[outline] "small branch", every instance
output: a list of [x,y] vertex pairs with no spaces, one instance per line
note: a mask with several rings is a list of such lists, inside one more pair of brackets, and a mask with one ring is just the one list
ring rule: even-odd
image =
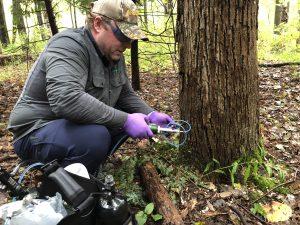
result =
[[18,158],[18,156],[13,154],[14,155],[4,155],[4,156],[0,158],[0,163],[9,159],[13,159]]
[[289,181],[288,181],[280,184],[271,189],[263,195],[260,197],[254,200],[250,203],[251,205],[255,203],[265,197],[273,191],[278,188],[282,186],[284,186],[288,184],[292,183],[296,181],[296,179],[294,179]]
[[243,225],[247,225],[247,223],[244,218],[244,217],[240,211],[236,208],[231,205],[232,204],[227,204],[228,207],[238,216],[240,220]]
[[258,220],[262,223],[265,224],[269,224],[269,223],[263,220],[254,214],[246,208],[243,206],[239,204],[236,204],[250,215]]
[[263,62],[263,64],[259,64],[259,67],[281,67],[289,65],[300,65],[300,62],[284,62],[282,63],[268,63],[264,64]]

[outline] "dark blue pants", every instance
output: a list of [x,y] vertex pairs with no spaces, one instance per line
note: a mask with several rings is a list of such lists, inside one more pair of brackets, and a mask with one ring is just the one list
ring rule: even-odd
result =
[[98,169],[99,165],[106,160],[112,148],[115,143],[111,143],[113,138],[113,142],[117,142],[119,137],[112,137],[106,127],[101,125],[91,124],[87,125],[83,124],[77,124],[64,119],[59,119],[51,122],[45,126],[37,130],[36,130],[24,137],[14,143],[14,148],[16,153],[21,159],[26,160],[30,159],[46,163],[56,159],[63,167],[73,163],[81,163],[86,166],[89,172],[93,173]]

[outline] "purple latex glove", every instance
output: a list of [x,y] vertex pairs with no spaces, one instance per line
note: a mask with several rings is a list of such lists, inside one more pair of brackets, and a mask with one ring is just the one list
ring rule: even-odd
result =
[[128,114],[127,120],[126,121],[124,125],[124,130],[126,134],[133,138],[143,139],[153,137],[153,133],[149,127],[146,121],[147,121],[147,116],[143,114],[139,113],[134,113],[132,114]]
[[164,113],[156,112],[158,111],[154,111],[149,114],[148,115],[148,119],[149,123],[153,123],[160,126],[165,126],[174,120],[168,115]]

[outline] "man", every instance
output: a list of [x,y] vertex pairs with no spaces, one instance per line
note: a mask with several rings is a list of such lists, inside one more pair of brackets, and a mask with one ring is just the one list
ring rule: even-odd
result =
[[23,159],[33,159],[46,162],[56,159],[64,166],[78,162],[83,163],[92,174],[107,157],[112,146],[117,142],[121,134],[126,134],[131,137],[141,139],[153,137],[153,132],[148,128],[148,123],[155,123],[159,125],[165,125],[173,120],[168,115],[155,111],[140,99],[134,92],[127,78],[123,53],[131,44],[132,40],[147,39],[137,24],[138,13],[135,4],[130,0],[100,0],[92,3],[90,13],[87,17],[87,25],[83,28],[66,30],[52,37],[48,44],[35,63],[30,72],[21,95],[11,114],[8,129],[14,133],[14,148],[19,157]]

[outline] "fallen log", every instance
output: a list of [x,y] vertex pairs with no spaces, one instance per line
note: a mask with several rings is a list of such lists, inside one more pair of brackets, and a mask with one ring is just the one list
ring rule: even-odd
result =
[[159,213],[163,216],[164,220],[163,224],[178,225],[183,225],[184,223],[181,216],[179,212],[171,200],[166,190],[162,184],[158,174],[154,166],[151,162],[146,162],[145,164],[141,166],[140,170],[143,183],[146,189],[147,197],[153,202],[158,213]]
[[29,60],[33,60],[33,57],[31,55],[21,54],[14,54],[4,55],[0,54],[0,66],[5,66],[7,64],[15,61],[20,62],[28,61]]

